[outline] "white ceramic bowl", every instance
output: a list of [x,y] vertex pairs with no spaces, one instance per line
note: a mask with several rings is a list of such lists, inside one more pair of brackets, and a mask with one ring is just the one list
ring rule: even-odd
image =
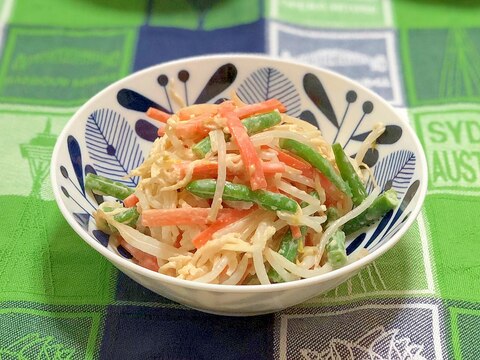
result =
[[[226,55],[198,57],[162,64],[143,70],[113,84],[96,95],[77,111],[59,136],[54,152],[51,167],[52,185],[58,205],[67,221],[86,242],[132,279],[160,295],[190,307],[212,313],[244,316],[273,312],[297,304],[331,289],[348,279],[396,244],[418,215],[426,193],[427,176],[425,155],[416,136],[409,125],[399,117],[394,109],[377,95],[351,80],[332,72],[292,62],[261,56],[231,54]],[[108,237],[98,230],[90,214],[98,205],[96,199],[85,193],[83,180],[86,173],[93,172],[118,180],[133,168],[140,164],[148,153],[156,133],[155,123],[146,119],[144,112],[152,105],[169,112],[179,109],[167,90],[173,80],[178,94],[189,104],[211,102],[228,97],[231,90],[236,89],[240,97],[247,102],[258,102],[275,96],[287,106],[288,113],[318,125],[329,142],[337,141],[345,145],[346,153],[354,155],[375,122],[382,121],[388,129],[378,141],[377,149],[368,152],[364,161],[372,167],[380,186],[396,188],[401,205],[378,224],[354,239],[349,239],[348,252],[363,246],[369,250],[369,255],[354,263],[321,276],[282,284],[239,286],[205,284],[173,278],[148,270],[137,265],[108,243]],[[125,183],[134,186],[137,179]]]

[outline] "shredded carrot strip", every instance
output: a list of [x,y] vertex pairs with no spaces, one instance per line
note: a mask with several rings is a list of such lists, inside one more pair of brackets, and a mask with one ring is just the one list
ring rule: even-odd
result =
[[249,214],[254,210],[251,209],[247,210],[243,210],[229,209],[232,210],[236,210],[236,212],[232,212],[229,216],[224,216],[221,218],[219,218],[214,222],[206,229],[197,235],[192,241],[193,245],[198,249],[206,243],[211,239],[214,233],[230,224],[235,222],[241,219]]
[[262,167],[265,174],[271,174],[280,173],[284,173],[286,170],[285,166],[283,163],[277,162],[262,162]]
[[164,135],[165,135],[165,125],[163,124],[159,124],[158,130],[157,131],[157,135],[160,137]]
[[343,201],[344,197],[344,194],[334,185],[320,172],[316,170],[315,171],[316,175],[317,174],[319,178],[320,184],[325,191],[326,197],[326,202],[325,202],[327,206],[331,205],[335,205],[338,201]]
[[286,165],[298,170],[302,171],[302,175],[307,176],[305,177],[313,178],[313,167],[309,164],[305,162],[286,152],[277,149],[273,149],[277,152],[277,156],[279,160],[280,161]]
[[208,114],[213,115],[217,113],[219,105],[215,104],[198,104],[185,108],[181,109],[177,114],[180,120],[188,120],[193,116],[195,116],[208,113]]
[[259,103],[246,105],[235,109],[235,114],[241,119],[257,114],[269,112],[273,111],[278,109],[281,113],[286,112],[286,108],[279,100],[275,99],[270,99],[266,101]]
[[281,150],[275,149],[276,153],[277,151],[277,156],[279,160],[289,166],[298,170],[305,170],[311,168],[312,166],[304,161],[299,159],[292,155],[288,154],[288,153]]
[[117,239],[121,246],[127,250],[133,257],[137,261],[140,266],[144,267],[153,271],[158,272],[159,268],[158,263],[156,257],[150,254],[144,252],[132,246],[125,241],[121,236],[117,235]]
[[[207,162],[196,165],[193,170],[192,177],[195,179],[216,178],[218,173],[218,164],[215,162]],[[278,173],[284,173],[286,169],[284,164],[277,162],[262,162],[261,165],[265,174],[272,175]],[[180,173],[180,177],[184,177],[189,165],[188,161],[184,163],[174,165],[176,169],[178,169]],[[227,176],[237,176],[243,174],[243,171],[232,171],[229,169],[227,169]]]
[[166,123],[168,119],[169,119],[171,115],[158,109],[151,107],[147,110],[146,115],[149,117],[155,120],[159,121],[163,123]]
[[[175,225],[206,224],[210,208],[175,208],[173,209],[154,209],[144,210],[142,213],[142,225],[152,227]],[[229,218],[234,214],[236,214],[238,210],[234,209],[227,209],[229,208],[219,210],[217,220],[222,221]]]
[[271,192],[278,193],[279,191],[278,187],[276,186],[275,182],[271,181],[271,182],[269,181],[267,185],[266,191],[267,190]]
[[233,111],[221,109],[220,114],[227,119],[227,124],[233,139],[237,144],[247,175],[250,180],[250,185],[253,190],[264,189],[267,187],[267,183],[260,159],[255,148],[248,135],[245,128],[237,115]]
[[134,194],[131,194],[123,200],[124,205],[128,208],[131,208],[136,205],[139,201],[138,197]]
[[210,130],[209,128],[205,126],[205,121],[211,118],[211,114],[203,114],[189,120],[180,122],[176,125],[175,130],[176,135],[183,138],[202,137],[206,136]]
[[298,239],[301,238],[302,235],[301,234],[300,228],[299,226],[295,226],[291,225],[290,227],[292,235],[294,239]]

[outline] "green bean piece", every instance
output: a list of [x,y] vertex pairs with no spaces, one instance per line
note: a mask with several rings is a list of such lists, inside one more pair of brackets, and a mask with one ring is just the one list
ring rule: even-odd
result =
[[345,193],[348,197],[352,198],[352,192],[349,186],[336,171],[329,161],[314,149],[309,146],[292,139],[280,139],[280,147],[285,150],[287,150],[303,159],[324,174],[341,192]]
[[340,214],[337,208],[335,207],[328,207],[326,211],[327,220],[325,225],[327,226],[331,223],[336,220],[340,217]]
[[[261,190],[252,191],[248,186],[226,182],[222,198],[225,200],[236,201],[242,201],[255,202],[261,207],[268,210],[277,211],[277,210],[291,212],[293,213],[297,211],[298,205],[295,201],[281,194],[275,193],[269,191]],[[208,199],[213,198],[215,192],[216,180],[209,179],[191,181],[186,187],[187,191],[197,196]]]
[[[287,259],[292,262],[294,261],[297,255],[298,251],[298,243],[301,238],[293,238],[292,232],[290,228],[287,232],[283,237],[279,248],[278,253],[283,256]],[[301,230],[302,238],[306,234],[307,228],[302,225]]]
[[131,226],[135,225],[139,217],[139,213],[135,207],[131,208],[129,208],[126,210],[122,212],[115,215],[114,216],[114,220],[121,223]]
[[356,217],[350,220],[344,224],[342,229],[345,234],[348,235],[357,231],[374,223],[384,216],[387,213],[392,210],[398,205],[398,201],[396,191],[393,189],[389,189],[375,199],[373,203],[366,210]]
[[192,147],[192,150],[195,155],[200,158],[204,158],[205,157],[207,153],[211,151],[211,141],[209,136],[207,136]]
[[260,114],[249,117],[242,120],[242,123],[245,127],[249,136],[253,135],[278,124],[281,122],[281,117],[280,113],[276,111]]
[[[276,111],[271,112],[257,115],[249,117],[241,121],[245,127],[247,131],[248,135],[252,135],[274,126],[281,122],[281,117],[280,113]],[[200,158],[204,158],[207,153],[211,151],[211,144],[210,137],[207,136],[199,142],[192,147],[192,151]]]
[[[298,253],[298,249],[300,241],[304,242],[304,238],[308,229],[306,226],[301,226],[300,229],[302,236],[301,238],[294,238],[290,229],[284,234],[281,240],[279,248],[278,253],[284,257],[289,261],[294,262],[296,258]],[[284,280],[272,266],[268,271],[268,275],[271,282],[277,283],[284,282]]]
[[[231,183],[232,182],[226,182],[222,198],[228,201],[244,201],[253,202],[254,196],[252,190],[248,187],[244,185]],[[216,184],[216,180],[210,179],[204,179],[200,180],[196,180],[189,183],[186,187],[187,191],[199,197],[209,199],[213,198],[215,192]]]
[[347,258],[345,242],[345,234],[342,230],[337,230],[332,236],[326,247],[327,260],[331,264],[333,268],[337,268],[341,267],[346,264]]
[[355,170],[348,157],[344,151],[342,146],[338,142],[332,146],[332,148],[336,162],[341,176],[349,185],[352,192],[352,201],[355,206],[357,206],[363,202],[367,195],[366,189],[363,183]]
[[88,173],[85,178],[85,188],[92,191],[94,193],[100,195],[105,195],[114,197],[120,200],[123,200],[134,192],[134,189],[128,187],[120,183],[98,175],[92,173]]
[[257,203],[261,207],[268,210],[275,211],[284,211],[292,213],[296,212],[298,208],[297,202],[286,196],[278,193],[274,193],[269,191],[263,190],[257,190],[253,192],[254,196],[253,201]]
[[[300,243],[301,241],[303,245],[304,238],[307,232],[308,228],[307,226],[300,226],[301,238],[294,238],[290,229],[285,233],[280,242],[278,253],[283,256],[289,261],[294,262],[297,256]],[[277,272],[274,268],[270,268],[268,274],[269,278],[272,282],[277,283],[284,282],[284,280]],[[310,195],[319,200],[319,194],[315,191],[311,191]],[[307,202],[303,201],[300,206],[303,208],[309,205]]]

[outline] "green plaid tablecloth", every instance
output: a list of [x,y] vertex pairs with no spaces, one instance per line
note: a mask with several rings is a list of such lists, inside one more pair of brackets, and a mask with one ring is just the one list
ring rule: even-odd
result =
[[[480,359],[480,1],[470,0],[223,0],[0,0],[0,167],[1,171],[0,208],[0,359],[413,359]],[[396,247],[340,287],[300,305],[275,314],[249,318],[218,317],[191,310],[153,294],[127,278],[80,239],[66,223],[55,204],[48,175],[51,154],[57,135],[77,108],[100,89],[132,72],[160,62],[192,55],[224,52],[251,52],[298,60],[343,73],[379,93],[407,116],[426,150],[430,175],[426,202],[418,219]]]

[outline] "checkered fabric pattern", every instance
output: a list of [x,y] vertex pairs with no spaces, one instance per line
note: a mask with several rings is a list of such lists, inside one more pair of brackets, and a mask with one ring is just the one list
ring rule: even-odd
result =
[[[480,75],[480,3],[474,0],[203,0],[0,0],[0,141],[1,145],[0,230],[0,359],[409,359],[480,359]],[[78,107],[102,88],[132,72],[157,63],[188,56],[224,52],[263,53],[327,68],[351,77],[381,95],[408,118],[425,148],[429,167],[428,194],[421,214],[397,246],[351,279],[330,292],[279,313],[249,318],[231,318],[204,314],[176,304],[149,291],[127,278],[85,243],[70,228],[56,207],[48,175],[49,163],[56,137]]]

